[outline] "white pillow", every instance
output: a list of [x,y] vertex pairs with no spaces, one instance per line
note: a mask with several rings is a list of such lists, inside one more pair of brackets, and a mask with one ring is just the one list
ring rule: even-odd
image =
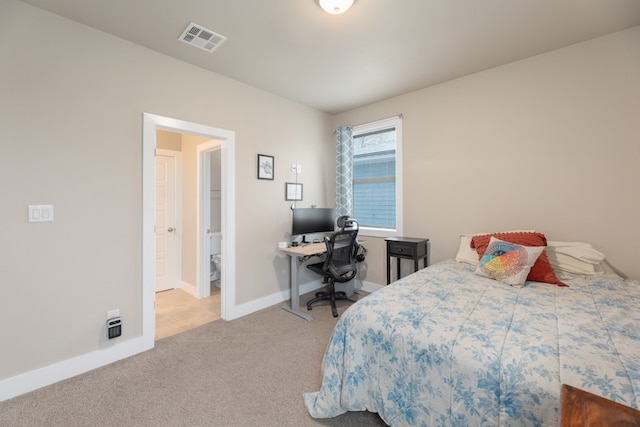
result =
[[585,275],[604,275],[608,270],[605,264],[605,255],[595,249],[589,243],[575,242],[547,241],[547,255],[552,268],[560,271]]
[[464,234],[460,236],[460,242],[457,254],[455,258],[457,262],[467,263],[476,266],[479,261],[479,256],[475,249],[471,247],[471,240],[474,234]]
[[605,255],[595,249],[589,243],[575,242],[548,241],[547,244],[548,248],[552,250],[556,253],[562,254],[574,258],[579,261],[592,264],[598,264],[605,260]]

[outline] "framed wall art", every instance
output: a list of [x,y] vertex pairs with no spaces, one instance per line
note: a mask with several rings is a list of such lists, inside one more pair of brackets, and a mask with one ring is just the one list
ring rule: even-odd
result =
[[262,154],[258,154],[257,159],[257,178],[267,180],[274,180],[274,157],[272,156]]
[[303,183],[293,183],[287,182],[285,189],[285,201],[303,201]]

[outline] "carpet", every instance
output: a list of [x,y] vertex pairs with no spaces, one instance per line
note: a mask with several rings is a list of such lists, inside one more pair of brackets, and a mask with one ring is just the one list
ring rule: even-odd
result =
[[[220,320],[158,341],[152,350],[0,403],[0,426],[295,426],[385,426],[384,422],[375,414],[367,412],[348,413],[331,419],[317,420],[310,417],[303,403],[302,393],[320,389],[322,357],[337,319],[332,317],[330,307],[318,304],[310,313],[315,320],[308,322],[281,309],[279,304],[230,322]],[[340,314],[346,309],[347,302],[338,302]]]

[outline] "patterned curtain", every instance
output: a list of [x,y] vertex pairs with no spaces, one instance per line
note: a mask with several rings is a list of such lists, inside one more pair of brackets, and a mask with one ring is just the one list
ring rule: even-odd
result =
[[352,215],[352,201],[353,195],[352,191],[353,171],[353,135],[351,127],[344,126],[336,129],[336,199],[335,203],[337,216],[348,215]]

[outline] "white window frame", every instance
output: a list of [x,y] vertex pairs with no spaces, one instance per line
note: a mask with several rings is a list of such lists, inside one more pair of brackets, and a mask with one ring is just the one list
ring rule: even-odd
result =
[[396,216],[396,229],[365,227],[360,227],[359,232],[360,235],[374,237],[382,237],[384,238],[403,234],[403,220],[402,175],[402,120],[401,116],[397,116],[365,124],[353,126],[352,131],[354,139],[357,135],[374,132],[394,127],[396,132],[395,168],[396,178],[395,176]]

